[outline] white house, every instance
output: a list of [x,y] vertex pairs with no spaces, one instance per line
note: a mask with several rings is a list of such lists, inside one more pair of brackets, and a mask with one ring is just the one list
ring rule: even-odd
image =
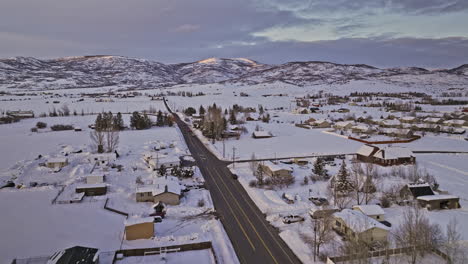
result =
[[91,163],[95,163],[99,165],[106,166],[110,163],[115,162],[117,158],[116,154],[113,152],[109,153],[101,153],[91,154],[89,158],[89,160]]

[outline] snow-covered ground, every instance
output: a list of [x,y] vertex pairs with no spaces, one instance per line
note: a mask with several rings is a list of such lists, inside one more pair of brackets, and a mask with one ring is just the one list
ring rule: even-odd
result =
[[61,249],[78,245],[99,248],[103,251],[109,251],[119,248],[124,230],[124,217],[104,210],[102,201],[79,204],[71,204],[63,205],[50,203],[57,193],[57,188],[43,187],[35,189],[15,190],[0,190],[0,209],[2,213],[0,228],[0,263],[10,263],[11,259],[18,257],[47,256]]
[[136,257],[126,257],[122,260],[117,261],[114,263],[121,264],[131,264],[138,263],[145,264],[160,263],[183,264],[190,263],[195,260],[199,263],[213,264],[216,263],[213,255],[210,250],[206,249],[207,250],[197,250],[178,252],[172,253],[168,253],[163,256],[161,255],[138,256]]

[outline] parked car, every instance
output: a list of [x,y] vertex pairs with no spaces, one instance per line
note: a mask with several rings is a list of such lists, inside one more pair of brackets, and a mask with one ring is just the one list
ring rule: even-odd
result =
[[309,200],[313,203],[318,206],[327,205],[329,204],[328,200],[326,198],[320,197],[310,197]]
[[236,180],[238,179],[238,175],[233,173],[232,176],[233,179]]
[[291,224],[292,223],[304,221],[304,217],[297,215],[288,215],[283,217],[283,223],[287,224]]

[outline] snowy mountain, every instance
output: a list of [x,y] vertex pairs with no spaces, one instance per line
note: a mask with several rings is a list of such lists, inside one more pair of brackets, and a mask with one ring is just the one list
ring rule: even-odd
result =
[[0,87],[27,89],[58,89],[115,86],[142,89],[146,88],[165,87],[181,84],[195,84],[226,83],[244,85],[281,82],[301,86],[327,84],[341,84],[356,80],[379,81],[403,85],[436,86],[461,86],[465,87],[468,82],[468,64],[453,69],[437,70],[429,70],[415,67],[395,68],[382,69],[362,64],[349,65],[318,61],[302,62],[291,62],[279,65],[270,65],[243,58],[224,59],[220,58],[211,58],[190,63],[166,64],[146,60],[115,56],[84,56],[80,57],[70,57],[47,60],[41,60],[33,58],[18,57],[9,59],[0,59]]

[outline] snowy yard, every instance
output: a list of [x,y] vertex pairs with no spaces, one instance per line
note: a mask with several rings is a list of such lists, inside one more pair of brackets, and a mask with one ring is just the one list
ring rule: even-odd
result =
[[49,255],[60,249],[78,245],[99,248],[103,251],[110,251],[120,247],[121,240],[124,228],[124,217],[103,209],[103,202],[99,202],[67,205],[51,204],[52,198],[57,194],[57,190],[52,188],[41,188],[39,189],[9,190],[0,190],[0,211],[3,212],[0,227],[1,238],[0,243],[0,263],[7,263],[16,257],[25,257]]

